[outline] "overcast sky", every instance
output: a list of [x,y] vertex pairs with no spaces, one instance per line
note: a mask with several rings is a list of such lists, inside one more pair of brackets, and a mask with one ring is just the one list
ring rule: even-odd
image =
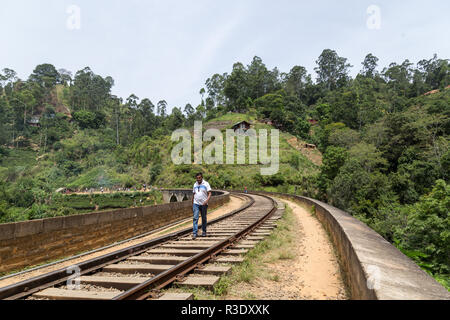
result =
[[357,73],[366,54],[371,53],[379,58],[380,70],[392,62],[402,63],[406,58],[415,63],[424,58],[430,59],[436,52],[440,58],[450,58],[449,24],[450,0],[414,0],[345,1],[255,0],[234,0],[224,1],[200,0],[0,0],[0,69],[7,67],[15,70],[21,79],[26,79],[37,64],[52,63],[57,69],[64,68],[73,73],[88,66],[97,74],[114,77],[115,83],[112,93],[124,98],[133,93],[142,99],[149,98],[154,104],[163,99],[167,101],[170,109],[175,106],[183,108],[187,102],[195,107],[200,101],[199,92],[208,77],[216,73],[230,72],[233,64],[238,61],[247,66],[255,55],[260,57],[269,69],[276,67],[286,73],[295,65],[305,66],[315,79],[315,62],[324,48],[334,49],[353,65],[352,76]]

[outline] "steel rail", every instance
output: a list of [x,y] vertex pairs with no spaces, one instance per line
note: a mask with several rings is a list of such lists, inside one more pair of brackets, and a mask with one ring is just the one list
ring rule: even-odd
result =
[[[186,235],[192,232],[192,227],[179,231],[126,248],[110,253],[76,264],[80,271],[80,276],[88,274],[106,266],[112,264],[119,262],[133,256],[143,253],[149,249],[165,242],[173,240]],[[0,288],[0,300],[15,300],[23,298],[50,287],[61,284],[74,276],[67,273],[67,268],[64,268],[42,275],[14,284]],[[254,205],[255,201],[250,195],[240,194],[246,196],[250,201],[242,207],[232,211],[224,216],[215,219],[210,222],[210,225],[217,223],[245,210]]]
[[243,238],[259,226],[273,214],[277,209],[276,202],[274,199],[264,195],[258,194],[254,194],[266,198],[272,201],[272,207],[270,211],[255,222],[247,227],[219,243],[203,251],[162,273],[128,290],[113,298],[112,300],[144,300],[155,295],[160,290],[175,281],[182,278],[191,271],[199,267],[204,263],[222,252],[235,243]]

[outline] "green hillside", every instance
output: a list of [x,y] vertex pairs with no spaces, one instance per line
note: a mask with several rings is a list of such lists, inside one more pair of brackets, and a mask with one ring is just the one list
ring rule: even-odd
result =
[[[115,147],[110,130],[104,129],[86,129],[84,130],[74,130],[71,137],[58,141],[57,146],[47,152],[41,148],[35,151],[31,146],[7,149],[7,155],[3,156],[0,165],[0,179],[15,186],[21,190],[24,197],[29,197],[29,203],[37,201],[46,202],[54,191],[62,187],[78,190],[106,188],[141,188],[145,184],[157,187],[192,187],[195,173],[201,170],[214,188],[243,188],[256,189],[263,186],[270,190],[288,191],[294,192],[295,186],[300,186],[304,180],[313,176],[319,172],[319,168],[287,142],[293,136],[282,132],[280,142],[280,166],[279,173],[273,177],[266,178],[260,175],[260,169],[268,165],[174,165],[168,152],[177,142],[172,142],[169,135],[163,135],[157,138],[144,137],[127,147]],[[204,129],[210,128],[229,129],[235,123],[242,120],[249,120],[255,123],[252,127],[257,130],[262,129],[275,129],[271,126],[259,123],[247,114],[227,114],[216,119],[212,119],[204,124]],[[16,215],[3,216],[3,221],[27,219],[35,215]],[[26,198],[22,201],[18,200],[18,204],[27,203]],[[35,140],[39,136],[33,135],[30,140]],[[246,156],[248,163],[248,150]]]
[[[200,91],[201,103],[194,107],[189,102],[183,108],[172,106],[170,114],[168,103],[163,99],[155,104],[147,98],[140,98],[133,94],[124,99],[111,95],[114,79],[95,74],[88,66],[74,74],[47,64],[38,65],[26,80],[19,79],[13,69],[3,69],[0,75],[0,223],[75,213],[86,210],[160,202],[158,193],[110,196],[75,196],[67,201],[54,191],[62,187],[73,189],[126,188],[140,189],[142,184],[160,187],[191,187],[196,173],[201,171],[214,188],[260,189],[301,194],[319,199],[346,211],[370,226],[443,284],[449,287],[450,261],[450,91],[449,59],[434,57],[418,61],[415,65],[408,60],[379,68],[378,58],[369,53],[362,63],[362,70],[354,77],[349,76],[351,65],[334,50],[325,49],[316,62],[316,81],[303,66],[293,66],[287,73],[275,68],[270,71],[258,56],[247,65],[237,61],[228,73],[212,75]],[[261,175],[262,164],[228,165],[174,165],[170,153],[179,142],[171,142],[171,133],[184,127],[192,132],[195,121],[202,121],[204,130],[214,128],[224,131],[243,119],[250,122],[255,130],[280,129],[280,166],[277,174],[267,176]],[[315,145],[317,149],[305,147]]]

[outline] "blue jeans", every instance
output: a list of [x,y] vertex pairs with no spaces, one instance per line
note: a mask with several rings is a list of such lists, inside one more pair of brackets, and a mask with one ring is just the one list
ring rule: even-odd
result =
[[198,227],[199,214],[201,211],[202,225],[202,231],[205,235],[206,234],[207,222],[207,211],[208,205],[201,206],[194,203],[193,208],[193,234],[197,237]]

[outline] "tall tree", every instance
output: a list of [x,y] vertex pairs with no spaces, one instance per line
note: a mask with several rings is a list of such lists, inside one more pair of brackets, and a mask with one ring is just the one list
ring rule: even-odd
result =
[[32,112],[33,113],[34,108],[36,105],[36,101],[31,91],[27,89],[24,89],[14,94],[14,96],[13,100],[17,100],[20,104],[23,109],[23,121],[24,127],[26,124],[28,111]]
[[149,98],[144,98],[138,106],[138,108],[143,114],[147,115],[151,113],[153,114],[154,112],[155,107]]
[[202,100],[203,102],[204,100],[204,96],[206,92],[207,91],[203,88],[201,88],[199,92],[200,96],[201,94]]
[[412,79],[412,71],[413,73],[412,64],[409,60],[405,60],[401,65],[395,63],[391,63],[388,68],[383,69],[383,75],[388,84],[388,86],[392,91],[398,95],[402,96],[406,96],[410,83]]
[[280,74],[279,70],[275,68],[270,72],[265,65],[260,57],[255,56],[250,64],[247,68],[247,75],[246,77],[248,90],[247,95],[253,100],[280,89],[281,87],[280,78],[279,80]]
[[54,66],[50,64],[41,64],[36,67],[31,75],[30,74],[29,80],[37,83],[42,87],[48,90],[54,87],[58,83],[59,83],[61,78],[60,75]]
[[184,116],[179,108],[175,107],[172,109],[172,113],[169,118],[168,125],[168,129],[172,131],[179,129],[182,127],[185,119]]
[[193,115],[195,111],[191,104],[187,103],[184,109],[184,111],[185,113],[188,118]]
[[266,83],[268,76],[269,71],[267,69],[265,65],[260,57],[255,56],[250,64],[247,68],[247,82],[249,90],[248,95],[251,99],[256,99],[268,93],[269,87],[267,83]]
[[0,93],[0,145],[6,144],[8,141],[8,127],[10,114],[10,110],[9,106],[5,97],[3,97]]
[[111,77],[105,79],[100,76],[95,74],[88,66],[82,70],[78,71],[75,76],[71,95],[72,97],[71,102],[76,111],[81,109],[86,110],[101,110],[107,103],[107,101],[110,96],[111,89],[114,82]]
[[113,122],[114,120],[114,125],[116,133],[116,144],[119,145],[120,143],[120,130],[119,132],[120,125],[120,121],[122,113],[121,106],[121,99],[116,96],[111,96],[111,99],[109,100],[109,104],[113,111],[114,117]]
[[126,99],[126,103],[129,108],[136,110],[138,106],[138,103],[139,99],[136,95],[132,94]]
[[5,86],[8,83],[12,83],[18,80],[17,75],[17,73],[13,70],[8,68],[4,68],[0,74],[0,84],[1,86]]
[[346,58],[340,57],[338,55],[334,50],[325,49],[319,57],[315,64],[319,65],[315,69],[318,75],[317,79],[319,84],[324,85],[326,89],[331,90],[341,87],[345,86],[349,79],[348,73],[352,65],[348,63]]
[[214,100],[215,105],[223,105],[225,102],[225,97],[224,90],[225,82],[228,76],[226,72],[222,75],[218,74],[214,74],[212,77],[207,79],[206,82],[206,86],[208,94],[209,97]]
[[283,74],[285,88],[287,93],[295,96],[303,102],[306,102],[308,98],[307,88],[312,85],[311,77],[307,72],[305,68],[301,66],[294,66],[288,74]]
[[233,70],[230,76],[226,79],[225,83],[224,92],[227,100],[226,104],[229,111],[238,111],[244,109],[244,105],[246,101],[248,96],[247,73],[245,68],[242,63],[238,62],[233,65]]
[[158,124],[157,120],[154,113],[155,106],[153,104],[148,98],[144,98],[138,106],[138,110],[140,111],[140,117],[141,121],[138,125],[138,131],[139,129],[141,135],[146,135],[151,136],[152,132],[157,128]]
[[58,72],[60,76],[61,83],[64,85],[71,85],[72,83],[72,76],[73,78],[72,72],[62,68],[63,69],[58,69]]
[[360,72],[360,74],[367,77],[374,78],[376,74],[379,74],[376,70],[378,64],[379,59],[370,53],[365,57],[365,58],[363,62],[362,63],[363,68]]
[[165,117],[167,113],[167,102],[164,100],[162,100],[157,103],[157,114],[162,117]]
[[438,59],[436,53],[431,60],[427,60],[425,59],[418,62],[418,69],[424,74],[425,82],[430,90],[433,89],[443,88],[447,87],[450,83],[450,67],[448,59]]

